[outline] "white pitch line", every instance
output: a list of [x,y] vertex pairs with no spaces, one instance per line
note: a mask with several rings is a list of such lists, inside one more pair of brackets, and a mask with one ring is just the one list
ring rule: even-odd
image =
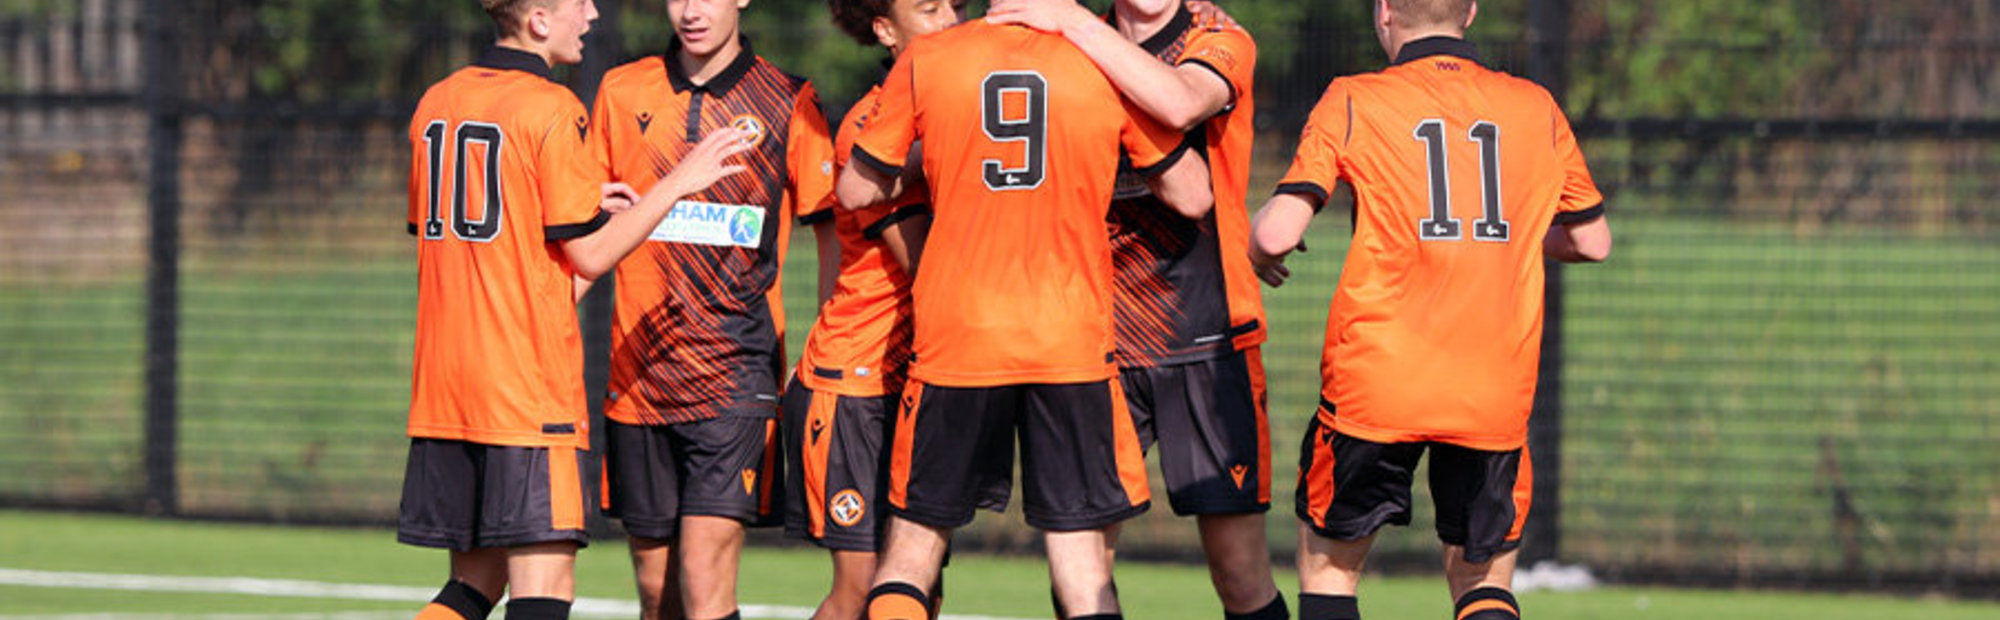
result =
[[[261,596],[404,602],[416,606],[433,598],[435,590],[417,587],[241,577],[204,577],[40,571],[0,568],[0,585],[188,593],[231,594]],[[264,614],[73,614],[28,616],[0,615],[0,620],[249,620],[253,618],[278,618],[282,620],[381,620],[386,614],[378,612],[343,612],[339,613],[278,615]],[[636,600],[578,597],[571,608],[573,617],[633,618],[640,614]],[[742,617],[787,620],[810,619],[814,610],[806,607],[747,604],[739,606]],[[1009,618],[973,615],[945,614],[939,620],[1023,620]],[[398,611],[396,618],[409,615]]]

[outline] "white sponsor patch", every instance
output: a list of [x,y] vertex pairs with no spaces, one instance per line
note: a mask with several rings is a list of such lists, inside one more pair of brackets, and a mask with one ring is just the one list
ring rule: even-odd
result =
[[647,238],[652,241],[733,247],[759,248],[761,243],[767,209],[759,206],[710,203],[684,200],[678,203]]

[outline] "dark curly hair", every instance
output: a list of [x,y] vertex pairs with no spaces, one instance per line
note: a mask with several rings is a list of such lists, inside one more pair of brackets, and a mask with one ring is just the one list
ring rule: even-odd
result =
[[865,46],[872,46],[881,44],[872,27],[875,18],[889,16],[894,0],[828,0],[828,6],[834,22],[843,32]]

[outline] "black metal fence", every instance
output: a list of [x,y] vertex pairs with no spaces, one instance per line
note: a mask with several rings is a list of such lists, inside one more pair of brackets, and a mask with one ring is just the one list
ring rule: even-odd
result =
[[[1736,4],[1539,0],[1518,7],[1488,3],[1474,32],[1494,64],[1539,79],[1563,96],[1609,205],[1619,242],[1611,262],[1552,274],[1549,351],[1534,432],[1539,497],[1526,554],[1584,565],[1615,579],[1737,585],[1869,586],[1988,595],[2000,591],[2000,348],[2000,38],[2000,18],[1976,2],[1938,2],[1923,11],[1863,2]],[[353,27],[284,12],[289,3],[76,0],[53,9],[0,8],[0,469],[0,505],[106,509],[159,515],[374,524],[392,520],[399,491],[414,309],[413,250],[402,230],[407,115],[421,89],[489,40],[475,12],[405,1]],[[1288,20],[1250,24],[1265,45],[1254,197],[1282,171],[1304,113],[1330,76],[1381,66],[1362,8],[1340,6],[1296,19],[1290,8],[1242,0],[1243,13]],[[1317,389],[1319,340],[1347,233],[1344,216],[1315,222],[1313,252],[1297,258],[1295,283],[1268,293],[1273,340],[1267,347],[1277,464],[1287,472]],[[613,60],[661,48],[657,8],[601,6],[589,63],[566,74],[584,95]],[[747,25],[781,66],[830,67],[813,46],[837,37],[817,11]],[[1189,524],[1158,512],[1126,528],[1131,554],[1186,557],[1198,553]],[[1418,525],[1380,540],[1381,565],[1433,565],[1434,544],[1421,504]],[[962,544],[1012,550],[1033,544],[1018,520],[986,519],[960,536]],[[811,277],[785,278],[794,350],[813,316]],[[1271,528],[1274,552],[1290,551],[1289,475],[1278,476]],[[807,74],[829,86],[831,115],[866,77]],[[367,28],[394,34],[364,50],[347,42]],[[813,252],[794,247],[791,273],[810,274]],[[585,314],[602,321],[601,296]]]

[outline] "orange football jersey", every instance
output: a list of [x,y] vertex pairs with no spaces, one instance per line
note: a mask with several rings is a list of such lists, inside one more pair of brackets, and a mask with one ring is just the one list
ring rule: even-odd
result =
[[[839,268],[833,293],[820,309],[805,346],[796,376],[811,390],[851,396],[879,396],[900,388],[907,375],[913,326],[911,320],[910,275],[897,263],[881,239],[884,229],[907,218],[930,213],[926,192],[909,192],[890,203],[856,211],[835,208],[824,211],[814,217],[832,217],[839,243]],[[836,168],[845,168],[858,131],[868,123],[868,114],[881,90],[879,84],[852,107],[835,135]]]
[[1190,220],[1159,203],[1134,174],[1121,175],[1118,196],[1109,213],[1116,264],[1117,360],[1123,367],[1148,367],[1196,361],[1259,345],[1266,339],[1260,286],[1248,259],[1249,220],[1246,202],[1253,131],[1255,43],[1248,33],[1212,2],[1196,0],[1185,3],[1162,30],[1141,43],[1141,47],[1167,64],[1200,66],[1222,78],[1232,93],[1227,106],[1196,129],[1194,145],[1207,157],[1216,207],[1201,221]]
[[1383,71],[1333,80],[1310,116],[1295,161],[1277,189],[1323,203],[1338,180],[1352,184],[1356,201],[1354,236],[1331,307],[1322,362],[1323,398],[1333,405],[1329,424],[1342,433],[1377,442],[1439,441],[1481,450],[1510,450],[1523,445],[1537,379],[1544,299],[1543,235],[1554,223],[1587,221],[1602,214],[1602,203],[1562,111],[1545,90],[1530,82],[1479,65],[1470,42],[1433,37],[1406,44],[1394,65]]
[[912,140],[923,139],[923,165],[935,211],[922,264],[914,285],[915,332],[913,377],[929,384],[962,387],[1098,381],[1112,377],[1112,257],[1105,221],[1117,176],[1121,146],[1142,169],[1169,165],[1181,154],[1180,136],[1129,108],[1092,62],[1060,36],[979,21],[969,22],[915,41],[891,70],[852,151],[854,160],[889,174],[902,169]]
[[735,158],[749,168],[676,205],[644,244],[619,264],[607,417],[625,424],[665,424],[710,419],[728,412],[762,411],[774,416],[784,367],[780,270],[794,218],[830,205],[833,178],[832,145],[811,83],[785,73],[753,53],[746,42],[737,59],[706,83],[696,86],[674,61],[678,41],[664,55],[647,57],[610,70],[600,87],[592,122],[610,177],[645,192],[709,132],[730,125],[753,132],[756,147]]
[[418,106],[410,127],[409,231],[418,237],[418,303],[413,388],[408,427],[409,436],[512,446],[588,448],[580,336],[572,295],[572,276],[557,241],[593,233],[609,218],[598,209],[603,174],[585,145],[588,127],[584,107],[569,90],[549,80],[550,69],[539,56],[498,46],[429,89]]

